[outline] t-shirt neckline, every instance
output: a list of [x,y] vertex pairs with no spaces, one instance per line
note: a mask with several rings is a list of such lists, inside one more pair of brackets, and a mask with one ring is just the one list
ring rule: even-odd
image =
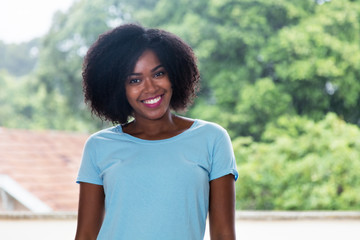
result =
[[118,132],[127,138],[136,142],[147,143],[154,143],[167,142],[171,141],[176,140],[189,133],[198,123],[198,119],[193,119],[193,123],[192,124],[189,128],[178,134],[172,137],[163,139],[155,140],[148,140],[135,137],[127,133],[123,132],[122,126],[118,124],[116,128]]

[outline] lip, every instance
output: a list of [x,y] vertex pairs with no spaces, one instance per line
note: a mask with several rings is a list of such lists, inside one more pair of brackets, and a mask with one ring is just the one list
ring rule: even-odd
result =
[[[151,108],[155,108],[159,106],[162,102],[164,94],[160,95],[158,95],[154,97],[143,100],[140,101],[147,107]],[[153,102],[145,102],[147,101],[151,101],[156,99],[159,98],[159,100],[155,102],[151,103]]]

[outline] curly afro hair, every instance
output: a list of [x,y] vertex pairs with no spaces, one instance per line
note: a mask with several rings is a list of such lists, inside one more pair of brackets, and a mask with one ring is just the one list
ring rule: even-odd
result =
[[158,29],[148,29],[136,24],[125,24],[111,30],[99,36],[96,42],[89,49],[84,59],[82,77],[83,75],[83,89],[85,97],[85,102],[90,106],[92,113],[104,120],[112,121],[113,123],[126,124],[133,111],[126,98],[125,85],[125,81],[134,68],[138,59],[145,50],[151,50],[155,53],[167,72],[172,85],[173,93],[170,104],[171,108],[176,111],[183,111],[191,104],[196,95],[200,77],[196,62],[196,58],[191,47],[175,35],[166,31]]

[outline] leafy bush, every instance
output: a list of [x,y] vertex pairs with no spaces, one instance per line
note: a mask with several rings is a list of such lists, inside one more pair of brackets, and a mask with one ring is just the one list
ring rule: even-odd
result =
[[250,138],[239,137],[233,140],[235,153],[238,161],[239,177],[237,184],[237,207],[241,209],[291,210],[360,210],[360,180],[359,176],[360,168],[360,130],[357,126],[346,123],[330,112],[322,121],[314,122],[303,117],[293,116],[282,116],[274,123],[268,125],[262,137],[262,142],[255,142]]

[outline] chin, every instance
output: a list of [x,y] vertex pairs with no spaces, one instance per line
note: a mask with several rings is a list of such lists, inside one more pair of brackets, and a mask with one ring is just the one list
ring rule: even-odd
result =
[[154,114],[141,114],[135,115],[135,119],[141,119],[154,120],[154,121],[163,119],[170,115],[170,110],[165,112]]

